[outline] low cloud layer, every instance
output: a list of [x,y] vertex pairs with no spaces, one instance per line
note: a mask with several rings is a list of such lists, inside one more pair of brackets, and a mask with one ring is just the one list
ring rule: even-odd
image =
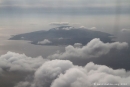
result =
[[66,73],[64,72],[73,66],[73,65],[70,61],[66,60],[67,61],[59,60],[54,60],[47,62],[42,65],[35,73],[34,79],[35,77],[34,84],[35,84],[34,87],[36,86],[40,87],[50,85],[54,79],[55,79],[59,76],[57,75],[60,75],[60,73]]
[[[19,83],[14,87],[103,87],[101,86],[95,86],[94,84],[98,83],[101,84],[109,83],[114,84],[110,87],[115,87],[116,84],[120,85],[117,87],[122,87],[121,83],[125,83],[126,84],[125,87],[129,87],[130,85],[130,81],[129,83],[130,77],[130,73],[128,70],[127,72],[123,69],[114,70],[106,66],[102,65],[97,65],[91,62],[89,63],[85,66],[84,67],[73,65],[70,61],[66,60],[54,60],[47,62],[42,65],[35,73],[34,75],[34,79],[31,81],[24,81]],[[106,87],[105,85],[104,87]]]
[[[130,71],[126,71],[125,69],[113,69],[104,65],[98,65],[92,62],[87,63],[86,61],[85,66],[74,65],[73,61],[68,60],[64,60],[64,59],[77,58],[80,60],[85,59],[89,59],[93,58],[95,59],[100,56],[107,54],[109,54],[110,51],[119,50],[123,50],[127,48],[128,48],[128,44],[124,42],[122,43],[118,42],[108,43],[103,43],[100,39],[96,38],[92,40],[85,46],[79,46],[83,44],[78,43],[74,44],[77,46],[71,46],[71,45],[66,47],[65,52],[61,53],[59,52],[55,54],[48,57],[49,58],[52,60],[42,58],[42,57],[33,58],[31,57],[27,57],[26,55],[12,52],[8,52],[8,53],[1,56],[0,57],[0,75],[3,76],[2,78],[4,78],[4,76],[2,75],[1,74],[5,72],[9,73],[14,72],[19,73],[28,72],[26,73],[29,73],[22,78],[27,77],[23,80],[18,80],[14,87],[103,87],[101,86],[96,86],[96,83],[102,84],[109,83],[114,84],[110,87],[116,87],[114,86],[118,84],[118,87],[122,87],[121,83],[127,84],[125,86],[125,87],[129,87],[130,85]],[[12,74],[14,75],[16,73]],[[18,76],[14,77],[17,78],[17,77]],[[107,86],[102,86],[105,87]]]
[[51,60],[53,61],[49,61],[43,64],[35,73],[33,78],[35,79],[31,82],[25,81],[26,82],[21,82],[14,87],[24,87],[22,86],[27,87],[29,86],[30,87],[44,87],[42,86],[46,87],[50,87],[51,84],[53,80],[57,78],[59,74],[60,76],[61,73],[65,73],[65,71],[73,67],[73,66],[72,62],[71,62],[67,60]]
[[[125,87],[128,87],[130,78],[130,72],[126,72],[126,71],[122,69],[118,70],[114,70],[106,66],[101,65],[97,65],[93,63],[89,62],[91,63],[89,63],[84,67],[75,67],[68,70],[67,70],[65,74],[60,74],[58,78],[56,79],[55,80],[52,84],[51,87],[95,87],[97,86],[94,86],[94,83],[110,83],[114,84],[127,83],[127,86]],[[116,87],[114,86],[116,85],[112,86],[110,87]],[[121,85],[117,87],[122,87]],[[98,87],[102,87],[103,86],[98,86]]]
[[34,58],[30,57],[25,56],[27,55],[12,52],[8,52],[7,54],[0,56],[0,73],[2,73],[2,71],[7,71],[11,72],[12,71],[29,72],[34,71],[42,65],[46,60],[41,57]]
[[103,55],[107,54],[112,50],[122,50],[128,48],[128,44],[125,42],[122,43],[118,42],[108,43],[104,43],[97,38],[96,38],[92,40],[86,45],[81,48],[73,47],[75,46],[70,45],[65,48],[65,52],[61,53],[57,53],[47,57],[50,59],[63,59],[78,58],[86,58],[84,59],[89,58],[96,58]]

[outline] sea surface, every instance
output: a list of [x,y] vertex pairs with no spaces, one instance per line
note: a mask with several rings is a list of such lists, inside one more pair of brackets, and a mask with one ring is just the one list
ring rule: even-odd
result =
[[57,51],[64,52],[65,48],[65,46],[49,46],[43,45],[45,46],[41,45],[36,45],[32,44],[28,41],[14,40],[8,40],[8,38],[4,39],[6,38],[2,39],[4,38],[0,39],[0,55],[6,54],[8,51],[19,53],[21,54],[25,54],[27,56],[32,57],[43,56],[41,57],[45,58],[50,55],[56,53]]

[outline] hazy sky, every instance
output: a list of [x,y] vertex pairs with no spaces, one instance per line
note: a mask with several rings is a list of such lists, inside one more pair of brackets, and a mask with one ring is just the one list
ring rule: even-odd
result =
[[0,36],[4,34],[5,35],[21,33],[26,32],[34,31],[44,29],[48,29],[51,27],[55,27],[53,26],[48,25],[53,22],[60,22],[58,23],[64,22],[68,22],[70,25],[80,27],[80,26],[84,26],[87,28],[96,27],[98,31],[99,30],[102,30],[108,32],[114,32],[113,28],[114,29],[118,28],[119,30],[124,29],[130,29],[130,24],[129,26],[130,20],[130,16],[129,18],[130,10],[130,1],[128,0],[0,0],[0,32],[1,32]]

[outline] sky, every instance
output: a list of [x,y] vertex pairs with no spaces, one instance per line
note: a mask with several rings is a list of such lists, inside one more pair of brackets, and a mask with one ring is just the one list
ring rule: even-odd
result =
[[0,0],[0,30],[2,33],[3,34],[0,34],[1,37],[4,33],[5,36],[12,34],[11,35],[15,34],[28,32],[40,30],[46,30],[56,26],[49,25],[53,22],[60,22],[58,23],[66,22],[70,24],[72,26],[78,27],[83,26],[87,28],[89,28],[96,27],[98,31],[99,30],[111,33],[116,33],[114,32],[123,29],[130,29],[130,24],[129,26],[130,20],[130,16],[129,18],[130,10],[130,1],[128,0],[61,0],[63,1],[59,0]]

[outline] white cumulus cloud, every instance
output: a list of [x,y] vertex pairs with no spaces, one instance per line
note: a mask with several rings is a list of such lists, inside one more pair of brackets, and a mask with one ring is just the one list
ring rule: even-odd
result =
[[[51,87],[49,85],[51,84],[53,80],[57,78],[61,73],[65,73],[65,71],[73,67],[73,66],[72,62],[71,62],[67,60],[51,60],[53,61],[49,61],[45,63],[35,72],[34,76],[34,80],[31,82],[30,83],[30,87],[44,87],[42,86],[47,87]],[[27,81],[23,82],[21,82],[14,87],[22,87],[23,86],[28,87],[29,85]]]
[[7,52],[9,53],[0,56],[0,72],[4,70],[9,71],[20,71],[27,72],[34,71],[38,68],[46,61],[48,60],[46,60],[41,57],[34,58],[30,57],[25,56],[27,55],[11,52]]
[[[119,69],[115,70],[104,65],[97,65],[91,62],[89,63],[85,66],[84,67],[80,66],[73,65],[70,61],[66,60],[54,60],[45,63],[35,72],[33,81],[29,82],[30,81],[25,81],[18,83],[15,87],[49,87],[103,87],[101,86],[95,86],[94,83],[104,84],[107,83],[115,84],[119,84],[119,86],[117,87],[122,87],[121,83],[125,83],[128,84],[124,87],[129,87],[130,85],[130,71],[126,71],[123,69]],[[115,85],[114,85],[110,87],[115,87]],[[102,86],[105,87],[107,86]]]
[[122,29],[121,32],[129,32],[130,34],[130,29]]
[[[106,66],[102,65],[97,65],[91,62],[89,63],[84,67],[75,67],[68,70],[67,70],[65,74],[60,74],[58,78],[54,80],[54,81],[51,86],[52,87],[103,87],[101,86],[95,86],[94,83],[105,84],[105,83],[118,84],[124,83],[128,84],[125,86],[128,87],[130,86],[130,81],[129,83],[130,77],[130,72],[127,72],[123,69],[114,70]],[[115,87],[115,85],[114,85],[110,87]],[[117,86],[120,87],[122,87],[122,85]],[[106,87],[105,85],[104,87]]]
[[94,27],[89,28],[92,30],[96,30],[98,28]]
[[50,40],[46,39],[42,40],[44,41],[39,41],[38,44],[43,44],[43,45],[52,43]]
[[128,48],[128,44],[125,42],[122,43],[118,42],[108,43],[104,43],[97,38],[96,38],[92,40],[86,45],[81,48],[73,47],[75,46],[70,45],[65,48],[65,52],[62,53],[58,53],[48,56],[48,58],[53,59],[62,59],[77,58],[88,58],[95,57],[95,58],[106,54],[110,52],[112,49],[119,50],[120,50]]
[[85,28],[87,27],[83,26],[78,27],[80,28],[87,29]]
[[74,47],[81,47],[82,45],[82,43],[76,43],[75,42]]

